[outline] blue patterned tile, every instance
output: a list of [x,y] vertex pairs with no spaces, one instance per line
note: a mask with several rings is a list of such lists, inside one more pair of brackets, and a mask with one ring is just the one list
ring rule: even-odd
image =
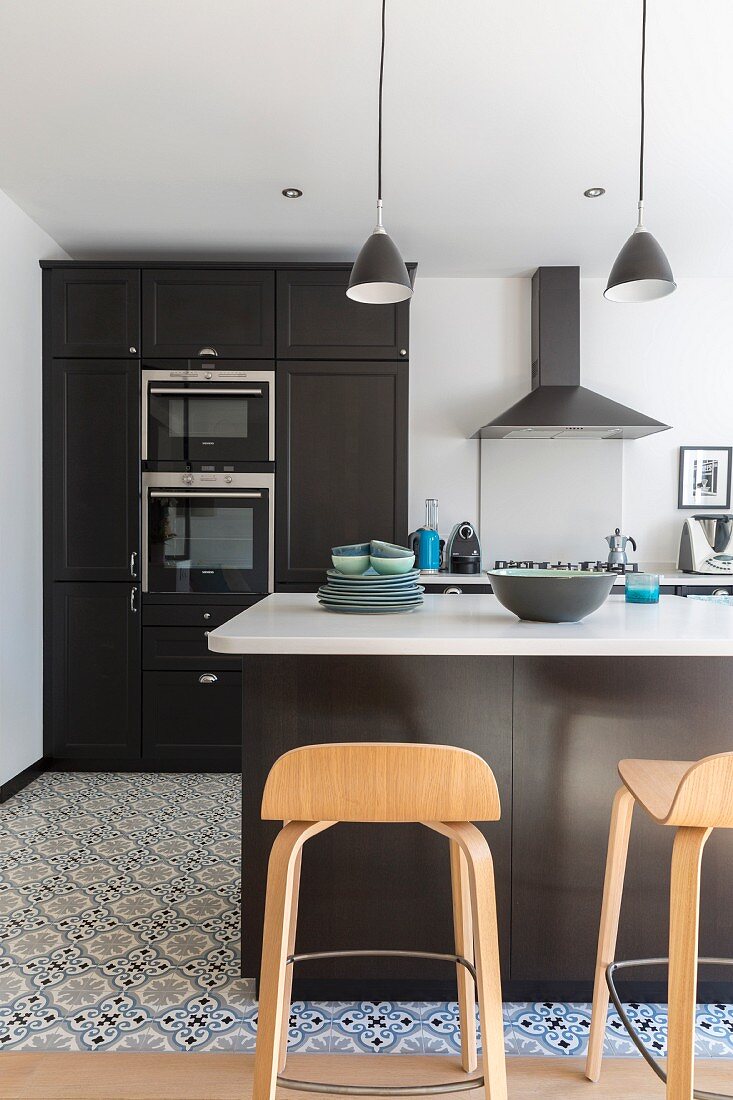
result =
[[170,1038],[175,1048],[179,1050],[206,1050],[217,1038],[241,1026],[241,1014],[232,1007],[226,1004],[215,994],[201,993],[187,999],[184,1003],[170,1006],[155,1017],[155,1025],[162,1034]]
[[590,1025],[590,1006],[585,1004],[565,1004],[553,1002],[536,1002],[518,1006],[518,1010],[510,1016],[510,1020],[518,1053],[522,1055],[565,1055],[582,1056],[586,1051]]
[[5,1005],[0,1005],[0,1050],[16,1048],[31,1036],[47,1029],[59,1022],[61,1013],[52,1005],[48,994],[39,992],[22,993]]
[[331,1051],[335,1053],[422,1053],[424,1049],[421,1014],[418,1006],[385,1002],[371,1002],[364,1001],[353,1004],[339,1005],[333,1012],[333,1030]]
[[[288,1043],[287,1048],[289,1053],[311,1051],[326,1053],[331,1049],[332,1027],[332,1011],[330,1003],[296,1001],[291,1004],[288,1020]],[[255,1050],[258,1022],[257,1005],[253,1004],[245,1009],[242,1020],[244,1049]]]
[[[662,1058],[666,1056],[667,1026],[667,1006],[662,1004],[631,1002],[624,1007],[630,1019],[646,1048],[653,1056]],[[617,1013],[612,1008],[607,1017],[604,1051],[612,1056],[625,1057],[639,1055]]]
[[702,1057],[714,1057],[733,1058],[733,1006],[719,1003],[698,1005],[696,1019],[696,1052]]
[[65,1022],[69,1032],[78,1037],[83,1049],[96,1050],[111,1049],[123,1035],[141,1028],[151,1020],[151,1013],[130,993],[120,993],[86,1005],[70,1013]]

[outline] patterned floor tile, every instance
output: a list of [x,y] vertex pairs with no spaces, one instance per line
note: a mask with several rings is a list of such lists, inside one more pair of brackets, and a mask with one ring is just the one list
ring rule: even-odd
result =
[[421,1014],[419,1006],[385,1002],[364,1002],[335,1007],[332,1018],[333,1030],[331,1051],[335,1053],[423,1053],[424,1047]]
[[517,1006],[517,1011],[509,1014],[517,1052],[521,1055],[564,1055],[581,1056],[585,1053],[590,1029],[590,1006],[586,1004],[566,1004],[550,1002],[536,1002]]
[[[300,1002],[292,1002],[288,1019],[288,1053],[302,1053],[307,1051],[325,1053],[332,1049],[333,1026],[332,1025],[332,1005],[321,1002]],[[258,1020],[257,1005],[252,1005],[244,1011],[242,1025],[242,1042],[244,1050],[255,1050]]]

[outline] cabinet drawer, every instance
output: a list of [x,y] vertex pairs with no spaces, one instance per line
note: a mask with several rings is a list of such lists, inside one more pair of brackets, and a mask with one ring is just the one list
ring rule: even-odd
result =
[[233,672],[213,672],[203,669],[191,672],[144,672],[143,677],[143,760],[146,767],[168,770],[239,771],[241,766],[242,723],[242,697],[241,674]]
[[147,670],[174,671],[190,669],[224,669],[241,670],[241,656],[231,657],[209,651],[207,640],[208,628],[192,627],[143,627],[143,668]]
[[201,626],[207,630],[223,624],[258,601],[254,600],[243,605],[220,604],[143,604],[143,625],[153,627],[187,627]]

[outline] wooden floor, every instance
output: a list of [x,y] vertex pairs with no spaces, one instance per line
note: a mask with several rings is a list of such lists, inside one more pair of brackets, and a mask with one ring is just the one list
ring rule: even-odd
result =
[[[23,1053],[0,1053],[0,1099],[5,1100],[250,1100],[253,1056],[245,1054]],[[664,1100],[664,1088],[640,1059],[607,1059],[599,1083],[593,1086],[583,1077],[581,1058],[508,1058],[509,1100],[582,1100]],[[307,1054],[288,1059],[288,1074],[295,1077],[365,1083],[422,1084],[459,1078],[458,1061],[437,1057],[324,1056]],[[706,1061],[698,1062],[698,1083],[704,1089],[732,1092],[733,1065],[724,1062]],[[281,1090],[277,1096],[283,1100],[312,1100],[312,1094]],[[451,1094],[459,1100],[475,1100],[484,1094],[473,1091]]]

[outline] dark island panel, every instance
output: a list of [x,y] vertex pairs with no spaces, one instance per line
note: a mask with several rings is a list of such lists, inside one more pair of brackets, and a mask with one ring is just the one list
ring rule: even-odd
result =
[[[395,741],[461,745],[488,758],[497,778],[503,809],[502,821],[484,826],[495,861],[503,957],[509,962],[512,658],[454,657],[268,656],[244,657],[242,975],[258,975],[267,859],[278,824],[259,820],[260,801],[266,775],[279,754],[299,745],[341,741]],[[305,845],[297,951],[372,948],[443,951],[453,950],[448,843],[419,825],[352,825],[341,825]],[[419,960],[346,960],[299,965],[294,976],[296,997],[430,998],[453,997],[456,982],[452,968]]]
[[[622,758],[691,759],[733,749],[733,724],[729,713],[733,694],[733,664],[729,658],[515,658],[513,851],[511,988],[513,997],[590,999],[611,804],[618,785],[617,763]],[[634,815],[617,955],[618,959],[667,956],[669,876],[673,829],[655,824],[639,806]],[[700,932],[700,955],[733,957],[733,834],[719,829],[711,838],[704,853]],[[664,999],[663,975],[636,972],[625,987],[632,998]],[[714,1000],[733,992],[730,975],[707,968],[701,971],[701,997]]]

